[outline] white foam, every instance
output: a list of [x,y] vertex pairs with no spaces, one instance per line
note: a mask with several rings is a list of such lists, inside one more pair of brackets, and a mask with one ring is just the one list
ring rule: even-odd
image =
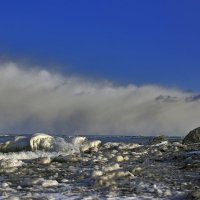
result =
[[52,150],[58,152],[65,152],[69,154],[78,153],[80,152],[79,147],[80,147],[79,144],[74,144],[66,142],[63,138],[59,137],[55,137],[57,138],[54,138],[54,141]]
[[23,151],[19,152],[15,152],[5,153],[7,154],[3,153],[0,153],[0,159],[13,159],[22,160],[35,159],[41,157],[56,157],[60,155],[68,155],[68,153],[62,152],[53,152],[37,151],[34,152],[30,151]]

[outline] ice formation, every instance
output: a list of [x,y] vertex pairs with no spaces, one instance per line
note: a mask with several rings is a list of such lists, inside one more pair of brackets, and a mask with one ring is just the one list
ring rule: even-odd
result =
[[58,186],[58,182],[55,180],[45,180],[47,181],[43,181],[42,186],[46,188],[47,187],[53,187]]
[[86,143],[86,137],[80,136],[76,136],[78,137],[74,137],[72,140],[72,143],[75,145],[82,145],[85,141]]
[[37,133],[33,135],[30,140],[30,144],[31,150],[39,150],[43,149],[48,150],[52,150],[53,148],[53,146],[55,142],[54,137],[51,136],[43,133]]
[[[93,142],[85,137],[75,137],[71,140],[55,136],[51,136],[46,134],[36,134],[30,137],[17,136],[17,137],[9,137],[7,142],[3,139],[0,147],[5,147],[4,150],[14,151],[7,153],[0,153],[0,199],[18,199],[22,200],[31,199],[44,199],[48,200],[59,199],[65,200],[86,199],[115,199],[119,200],[123,199],[136,200],[167,200],[172,199],[183,200],[190,199],[186,197],[196,194],[199,190],[199,150],[199,146],[197,149],[193,146],[184,145],[179,142],[165,142],[158,145],[139,145],[134,143],[112,142],[102,142],[95,137]],[[24,150],[16,152],[16,150]]]
[[17,136],[13,139],[7,141],[3,143],[0,143],[0,152],[9,152],[28,151],[35,151],[35,152],[39,150],[44,151],[64,152],[69,154],[72,153],[78,153],[80,148],[80,145],[85,141],[84,137],[80,137],[74,138],[74,143],[70,143],[66,142],[64,138],[58,137],[54,137],[50,135],[43,133],[37,133],[31,136]]
[[98,151],[99,146],[101,145],[101,141],[100,140],[96,140],[94,141],[89,141],[85,142],[81,145],[80,150],[83,152]]
[[15,158],[11,159],[4,159],[0,160],[0,168],[2,168],[7,169],[5,168],[19,167],[23,165],[24,164],[21,160],[13,159]]

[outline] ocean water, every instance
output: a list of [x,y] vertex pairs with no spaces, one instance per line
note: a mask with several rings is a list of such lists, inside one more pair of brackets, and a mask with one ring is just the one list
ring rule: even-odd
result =
[[153,137],[133,136],[102,136],[90,135],[72,136],[58,135],[52,136],[45,134],[36,134],[34,135],[0,135],[0,199],[102,199],[137,199],[141,200],[150,199],[187,199],[189,194],[194,187],[199,188],[199,176],[197,168],[192,169],[183,168],[192,155],[194,160],[199,159],[199,155],[198,151],[189,151],[181,142],[181,137],[168,137],[166,141],[153,145],[149,143]]

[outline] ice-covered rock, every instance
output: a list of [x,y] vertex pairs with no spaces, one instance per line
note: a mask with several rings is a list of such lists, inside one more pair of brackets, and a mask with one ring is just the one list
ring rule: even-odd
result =
[[92,176],[94,177],[98,177],[103,175],[103,171],[99,170],[95,170],[94,172],[93,170]]
[[46,188],[49,187],[53,187],[58,186],[58,182],[55,180],[45,180],[42,184],[42,186]]
[[30,144],[31,150],[52,150],[55,143],[55,141],[54,137],[51,136],[47,134],[41,133],[37,133],[33,135],[30,140]]
[[185,145],[179,142],[173,142],[172,145],[178,148],[183,149],[187,149],[187,145]]
[[170,142],[167,141],[164,141],[157,144],[151,146],[153,146],[157,147],[161,146],[166,145]]
[[94,140],[96,141],[91,141],[88,143],[91,148],[100,147],[98,146],[102,143],[101,142],[100,140]]
[[[130,177],[134,177],[134,175],[128,171],[119,170],[117,167],[116,169],[107,171],[105,172],[97,173],[97,174],[95,173],[96,176],[92,176],[95,178],[96,182],[97,185],[109,187],[109,186],[116,185],[116,184],[119,180],[123,180],[123,183],[125,183],[129,182],[129,179],[126,178]],[[100,176],[97,176],[98,175]]]
[[116,162],[123,162],[124,160],[123,156],[118,155],[116,158]]
[[24,164],[21,160],[13,159],[3,159],[1,160],[0,161],[0,168],[4,168],[5,169],[9,168],[18,167],[22,166]]
[[141,174],[139,173],[143,170],[142,169],[141,167],[135,167],[132,169],[132,173],[135,175]]
[[85,141],[86,143],[86,137],[80,136],[78,136],[72,139],[72,143],[75,145],[82,145]]
[[36,161],[38,164],[45,164],[43,165],[47,164],[50,164],[51,162],[51,158],[49,157],[39,157],[41,158],[37,158]]
[[119,149],[124,150],[130,150],[140,147],[141,145],[134,143],[127,144],[123,143],[119,145]]
[[116,163],[116,164],[104,166],[102,169],[104,172],[108,172],[120,169],[120,167],[118,163]]
[[5,182],[1,184],[1,187],[5,188],[9,187],[9,184]]
[[117,149],[119,147],[120,143],[114,142],[108,142],[103,145],[103,146],[108,149]]
[[[100,146],[100,142],[94,141],[88,141],[83,138],[79,138],[71,142],[67,142],[68,137],[60,138],[56,136],[51,141],[51,135],[47,143],[50,143],[50,148],[44,144],[46,140],[46,135],[37,141],[39,148],[38,150],[7,153],[0,153],[0,194],[0,198],[5,199],[10,196],[17,196],[21,199],[89,199],[104,199],[110,196],[112,200],[117,199],[131,199],[135,200],[152,199],[185,199],[183,198],[176,198],[177,191],[181,192],[186,196],[189,192],[199,188],[199,182],[197,177],[200,164],[199,159],[199,152],[194,149],[188,149],[189,145],[182,144],[177,142],[167,143],[166,142],[153,145],[147,145],[139,146],[132,143],[118,142],[114,143],[110,142]],[[90,154],[82,153],[69,154],[65,152],[73,152],[76,147],[80,148],[85,147]],[[31,137],[24,137],[25,141],[28,141],[29,147]],[[16,142],[24,138],[17,137]],[[92,152],[97,148],[99,152]],[[175,147],[181,150],[174,151]],[[17,160],[14,165],[11,161]],[[12,159],[9,161],[2,161],[1,159],[6,160]],[[141,195],[147,196],[142,199]],[[21,159],[24,163],[20,165]],[[183,151],[185,146],[187,151]],[[12,137],[8,137],[10,141]],[[77,196],[72,198],[72,195]]]
[[117,171],[115,176],[117,177],[115,178],[119,178],[129,176],[134,177],[134,175],[128,171]]
[[[18,136],[14,138],[14,140],[7,141],[3,143],[0,144],[0,152],[8,152],[27,151],[34,151],[41,150],[50,151],[70,153],[76,153],[80,152],[79,147],[79,145],[77,145],[70,143],[66,142],[64,138],[58,137],[54,137],[47,134],[41,133],[37,133],[30,137],[30,136],[24,137],[26,136]],[[81,139],[80,138],[74,143],[80,143]]]
[[46,180],[43,178],[34,178],[30,180],[30,185],[38,185],[39,184],[40,185],[41,184]]
[[168,189],[164,192],[164,196],[171,196],[172,194],[170,190]]
[[82,151],[80,152],[85,152],[98,151],[99,146],[101,145],[101,141],[100,140],[97,140],[93,141],[89,141],[85,143],[84,142],[80,149]]
[[42,133],[37,133],[30,137],[20,136],[15,137],[14,140],[6,141],[5,143],[1,143],[0,146],[0,151],[5,152],[14,152],[24,150],[33,150],[33,151],[37,150],[41,150],[43,149],[48,150],[52,149],[54,143],[54,139],[52,136]]

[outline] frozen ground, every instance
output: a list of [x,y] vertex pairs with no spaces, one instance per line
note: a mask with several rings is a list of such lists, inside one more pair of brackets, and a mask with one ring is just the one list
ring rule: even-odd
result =
[[[177,142],[164,142],[154,145],[149,145],[140,138],[140,144],[136,144],[133,140],[129,140],[125,141],[119,137],[115,141],[112,137],[110,142],[103,137],[90,138],[80,137],[72,138],[65,140],[63,138],[47,136],[43,135],[24,138],[25,137],[9,138],[6,144],[5,136],[2,140],[0,147],[4,152],[0,153],[0,199],[4,199],[15,200],[20,199],[28,200],[33,199],[38,200],[63,199],[108,199],[112,200],[117,199],[143,200],[156,199],[169,199],[174,200],[193,199],[192,194],[200,189],[200,161],[199,146],[187,146]],[[18,147],[22,145],[24,149]],[[17,152],[13,152],[15,147]]]

